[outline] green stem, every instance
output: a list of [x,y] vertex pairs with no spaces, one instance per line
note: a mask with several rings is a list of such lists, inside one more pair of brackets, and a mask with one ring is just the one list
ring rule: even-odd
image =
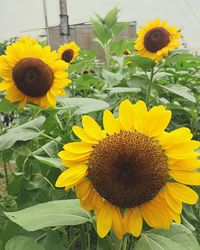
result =
[[4,171],[5,175],[6,183],[7,192],[9,193],[9,186],[8,175],[7,166],[5,161],[3,158]]
[[75,97],[75,89],[73,81],[71,82],[72,96],[73,97]]
[[49,139],[54,141],[59,144],[63,146],[63,144],[62,143],[58,141],[54,138],[46,134],[42,134],[42,136]]
[[151,71],[151,74],[149,79],[148,77],[148,82],[149,82],[147,91],[146,100],[146,105],[148,106],[150,98],[151,90],[153,81],[154,73],[154,66]]
[[109,43],[106,43],[104,47],[105,55],[105,61],[107,70],[109,70],[110,64],[110,52]]
[[115,244],[115,250],[121,250],[122,249],[122,245],[123,239],[121,240],[117,240]]
[[57,114],[55,115],[55,119],[61,131],[64,131],[62,124]]
[[127,249],[127,245],[128,237],[124,237],[122,245],[122,250],[126,250]]

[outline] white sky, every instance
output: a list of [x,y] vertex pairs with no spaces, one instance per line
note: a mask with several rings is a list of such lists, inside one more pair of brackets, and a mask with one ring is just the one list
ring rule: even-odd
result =
[[[95,12],[103,16],[112,8],[115,6],[121,7],[120,17],[119,21],[137,21],[138,28],[141,24],[145,24],[149,20],[158,17],[162,19],[167,19],[171,25],[175,25],[181,28],[184,36],[184,40],[189,47],[191,48],[200,50],[200,0],[116,0],[67,0],[69,19],[70,24],[74,24],[84,22],[89,22],[91,17],[94,17]],[[28,33],[34,36],[44,33],[42,28],[45,28],[43,10],[43,0],[0,0],[0,40],[11,38],[9,37],[24,35]],[[59,25],[59,9],[58,0],[46,0],[48,20],[49,26]]]

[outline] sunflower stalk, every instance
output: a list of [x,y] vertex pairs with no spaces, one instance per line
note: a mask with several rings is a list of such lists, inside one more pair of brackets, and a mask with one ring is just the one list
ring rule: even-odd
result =
[[5,176],[6,184],[6,189],[9,194],[9,183],[8,176],[7,165],[5,160],[3,156],[3,163]]
[[146,97],[146,105],[150,104],[149,103],[151,92],[152,85],[153,83],[153,79],[155,74],[154,70],[154,66],[151,70],[150,77],[147,76],[148,82],[148,87]]
[[115,244],[115,250],[122,250],[123,243],[123,239],[119,240],[120,239],[116,239]]
[[109,42],[104,45],[105,59],[106,67],[108,71],[110,67],[110,46]]

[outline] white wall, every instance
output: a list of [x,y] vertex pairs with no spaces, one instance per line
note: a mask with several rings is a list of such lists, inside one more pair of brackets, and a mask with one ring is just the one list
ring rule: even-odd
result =
[[[148,20],[157,17],[168,20],[169,24],[179,26],[182,30],[185,41],[190,48],[199,49],[200,51],[200,0],[117,0],[67,0],[69,19],[70,23],[72,24],[84,22],[88,22],[95,12],[103,16],[112,8],[116,6],[122,9],[120,16],[120,21],[127,21],[136,20],[139,26]],[[29,33],[35,36],[44,32],[40,29],[45,27],[43,12],[43,0],[0,0],[0,41],[10,37],[22,35]],[[59,24],[59,9],[58,0],[46,0],[47,4],[48,20],[50,26],[57,25]]]

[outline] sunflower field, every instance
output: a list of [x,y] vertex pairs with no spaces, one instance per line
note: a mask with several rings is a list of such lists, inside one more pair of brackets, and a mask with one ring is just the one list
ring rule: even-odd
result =
[[92,24],[95,41],[99,47],[98,51],[81,49],[74,41],[61,45],[57,51],[53,51],[50,47],[29,36],[1,44],[0,69],[0,250],[62,250],[67,249],[96,250],[124,250],[128,249],[141,250],[200,250],[200,203],[198,197],[200,188],[200,57],[181,47],[181,30],[177,27],[169,25],[165,20],[155,19],[138,29],[136,39],[130,38],[119,39],[118,34],[129,26],[128,22],[118,23],[119,8],[114,8],[104,18],[97,15]]

